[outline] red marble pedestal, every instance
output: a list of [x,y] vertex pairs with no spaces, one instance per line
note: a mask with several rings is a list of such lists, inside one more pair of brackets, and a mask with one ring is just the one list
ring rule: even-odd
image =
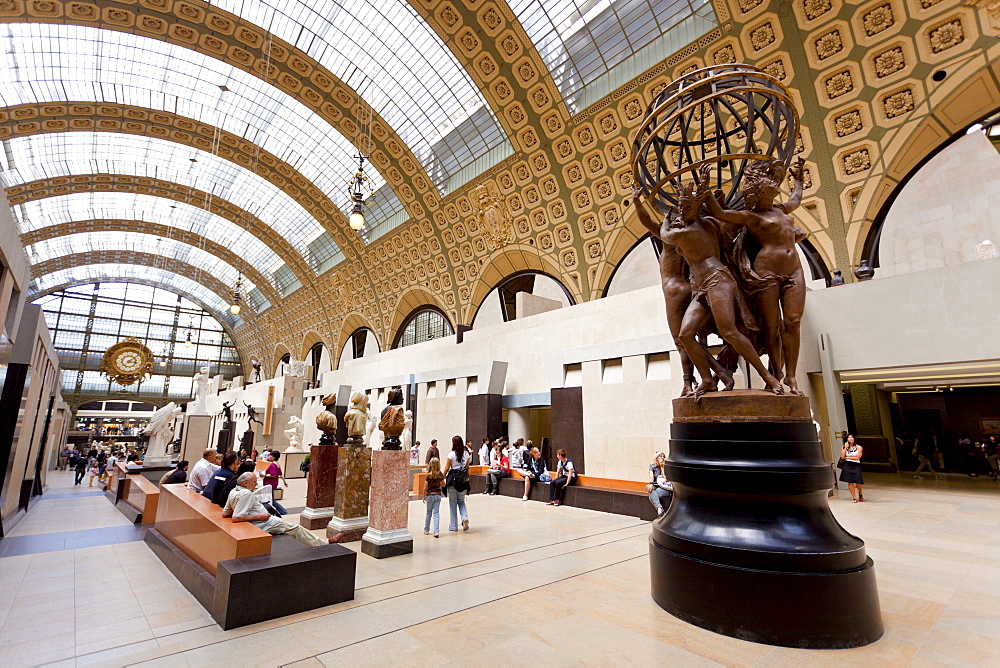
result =
[[369,514],[369,527],[362,539],[362,552],[376,558],[382,558],[412,553],[413,549],[412,537],[408,530],[409,479],[409,452],[401,450],[382,450],[373,452]]
[[331,542],[340,543],[360,540],[369,526],[368,512],[371,475],[372,449],[364,447],[340,447],[338,453],[338,463],[335,494],[334,512],[327,527],[327,536]]
[[307,481],[306,507],[300,515],[299,525],[311,530],[326,528],[335,512],[335,495],[337,476],[339,447],[335,444],[329,445],[313,445],[310,449],[310,469]]

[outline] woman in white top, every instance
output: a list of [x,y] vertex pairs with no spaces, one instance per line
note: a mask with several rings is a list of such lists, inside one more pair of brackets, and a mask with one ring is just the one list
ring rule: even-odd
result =
[[461,514],[463,531],[469,531],[469,522],[465,499],[466,495],[469,490],[468,468],[471,456],[465,448],[464,441],[461,436],[454,436],[452,440],[452,450],[448,455],[446,462],[446,482],[450,511],[449,531],[458,531],[458,515]]
[[844,461],[839,481],[847,482],[854,503],[863,502],[863,480],[861,468],[861,461],[863,449],[860,445],[856,443],[853,435],[849,434],[842,448],[841,457]]

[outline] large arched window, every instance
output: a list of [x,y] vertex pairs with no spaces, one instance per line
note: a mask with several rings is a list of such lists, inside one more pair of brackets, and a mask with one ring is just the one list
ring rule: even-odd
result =
[[452,335],[454,330],[449,320],[439,309],[427,306],[420,309],[411,314],[404,323],[397,337],[394,348],[400,348]]
[[[507,277],[485,297],[476,314],[473,323],[473,328],[480,328],[513,320],[544,311],[572,305],[574,302],[570,293],[557,279],[540,272],[525,271]],[[517,305],[519,293],[525,293],[548,301],[535,300],[520,313]]]
[[380,346],[374,331],[366,327],[361,327],[354,331],[349,338],[341,352],[338,366],[343,365],[347,361],[364,357],[376,354],[380,352]]
[[318,387],[320,379],[322,374],[332,369],[329,350],[324,343],[318,342],[311,347],[307,360],[311,366],[312,370],[312,376],[311,380],[314,387]]

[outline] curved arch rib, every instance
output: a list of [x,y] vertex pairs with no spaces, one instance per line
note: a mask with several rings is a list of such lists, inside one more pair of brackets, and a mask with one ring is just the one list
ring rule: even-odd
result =
[[[197,259],[204,261],[216,260],[215,266],[197,265],[204,270],[211,272],[219,279],[232,285],[238,272],[245,275],[245,292],[250,293],[256,288],[273,305],[281,296],[255,268],[226,247],[206,240],[196,234],[175,231],[165,226],[151,226],[141,221],[98,221],[82,221],[59,226],[52,226],[27,233],[21,238],[30,259],[38,258],[42,261],[63,255],[70,249],[76,252],[100,250],[155,250],[155,255],[190,261]],[[88,225],[91,229],[81,230],[80,225]],[[261,305],[250,304],[256,310]]]

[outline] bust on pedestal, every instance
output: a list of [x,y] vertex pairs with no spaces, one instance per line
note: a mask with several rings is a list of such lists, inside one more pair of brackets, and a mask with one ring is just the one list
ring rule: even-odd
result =
[[[367,420],[368,396],[359,391],[354,391],[351,396],[351,407],[344,416],[348,432],[347,447],[339,447],[334,507],[334,513],[327,528],[327,535],[331,542],[349,542],[361,539],[368,527],[369,494],[371,485],[371,472],[372,450],[364,446],[364,437]],[[331,406],[336,396],[330,394]]]
[[338,473],[339,449],[334,437],[338,427],[338,420],[334,412],[336,394],[325,395],[321,400],[325,408],[316,418],[316,426],[323,434],[318,444],[310,447],[310,466],[307,482],[306,506],[300,515],[299,525],[311,530],[327,527],[335,511],[335,497]]
[[377,559],[411,553],[413,549],[412,537],[408,530],[409,470],[409,450],[402,450],[399,437],[405,427],[405,414],[402,407],[403,395],[402,388],[397,386],[390,390],[388,397],[389,404],[383,412],[379,426],[385,435],[382,449],[372,453],[369,519],[370,525],[362,540],[362,552]]

